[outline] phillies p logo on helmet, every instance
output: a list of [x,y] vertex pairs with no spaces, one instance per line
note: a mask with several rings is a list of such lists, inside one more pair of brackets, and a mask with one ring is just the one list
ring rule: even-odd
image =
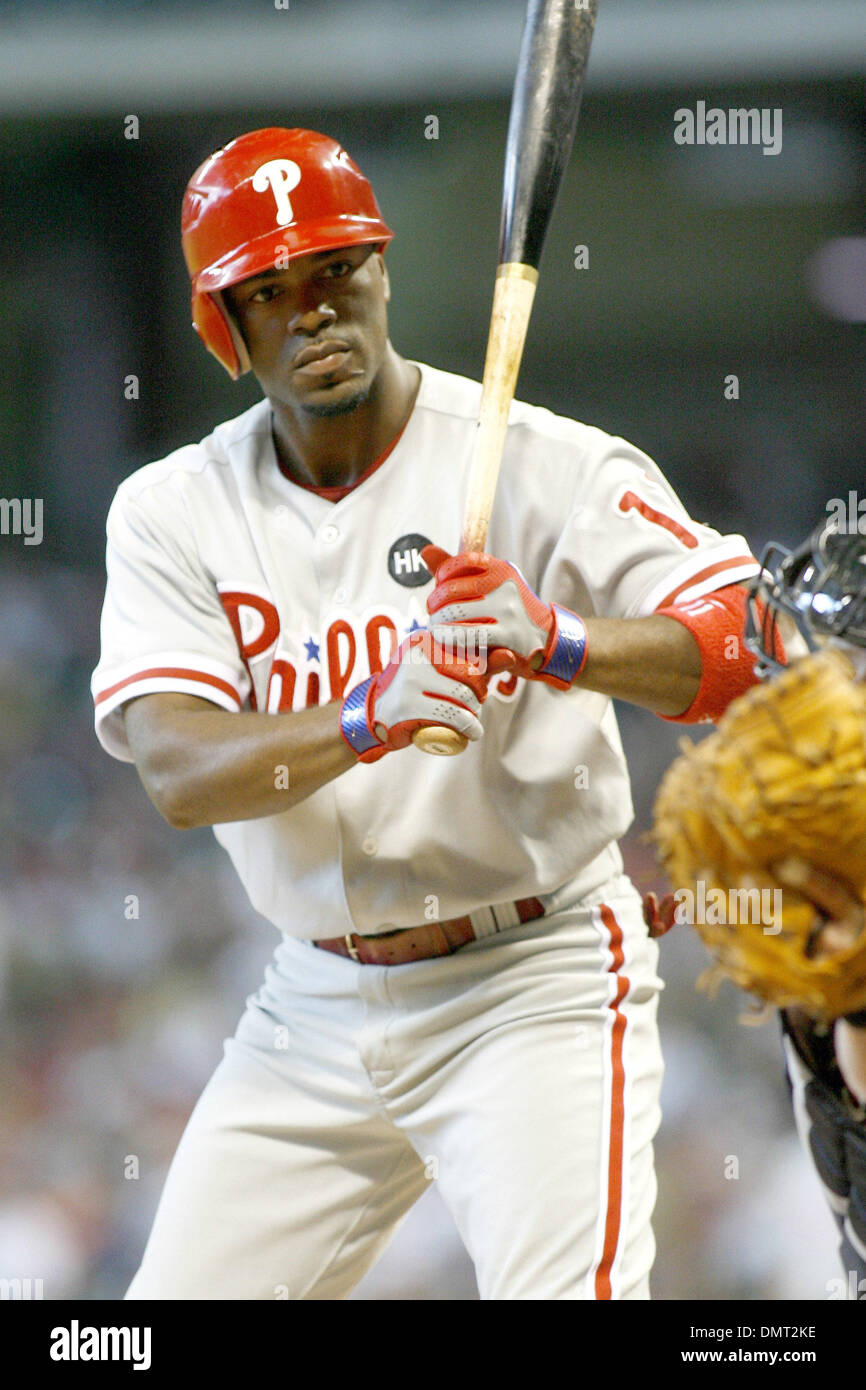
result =
[[277,224],[281,226],[287,225],[295,219],[289,195],[299,184],[301,177],[301,169],[294,161],[286,159],[274,159],[263,164],[255,170],[252,181],[253,188],[256,192],[263,193],[270,189],[275,199],[277,208]]

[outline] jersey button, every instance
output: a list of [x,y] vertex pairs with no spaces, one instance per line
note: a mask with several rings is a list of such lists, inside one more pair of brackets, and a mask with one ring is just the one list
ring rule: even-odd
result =
[[361,848],[365,855],[373,856],[377,853],[378,847],[378,843],[374,836],[367,836],[362,843]]
[[334,597],[334,601],[338,604],[344,604],[347,598],[347,590],[343,587],[339,587],[335,592]]
[[332,544],[338,539],[340,534],[339,529],[336,525],[329,524],[322,527],[319,534],[322,541],[326,544]]

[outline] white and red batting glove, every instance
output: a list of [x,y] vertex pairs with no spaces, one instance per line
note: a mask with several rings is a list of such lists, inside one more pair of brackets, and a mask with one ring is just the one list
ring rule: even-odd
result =
[[344,739],[362,763],[376,761],[387,753],[408,746],[414,733],[422,727],[441,726],[453,729],[471,741],[481,739],[483,731],[478,717],[487,693],[488,675],[466,661],[455,658],[438,644],[427,629],[419,629],[404,640],[385,669],[369,677],[351,690],[342,704],[340,729]]
[[529,680],[541,681],[561,690],[567,689],[585,664],[587,655],[586,628],[578,615],[556,603],[547,605],[533,592],[515,565],[484,553],[469,553],[453,556],[431,544],[421,552],[425,563],[435,576],[436,586],[427,601],[428,612],[435,618],[435,636],[446,644],[461,632],[463,642],[477,650],[506,649],[510,654],[507,669]]

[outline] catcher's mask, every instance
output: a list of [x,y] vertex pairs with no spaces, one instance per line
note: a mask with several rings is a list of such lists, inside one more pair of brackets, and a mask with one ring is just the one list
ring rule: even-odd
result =
[[382,219],[371,185],[338,141],[306,129],[267,128],[242,135],[208,158],[194,173],[185,192],[182,213],[182,245],[190,277],[193,325],[205,344],[234,379],[251,369],[246,347],[222,299],[221,290],[298,257],[348,246],[371,244],[382,251],[394,234]]
[[825,519],[799,547],[792,551],[770,541],[760,558],[761,572],[750,584],[747,607],[746,644],[757,659],[756,673],[763,678],[784,668],[773,654],[779,613],[788,614],[811,651],[817,651],[829,640],[866,650],[866,536],[840,529],[836,516]]

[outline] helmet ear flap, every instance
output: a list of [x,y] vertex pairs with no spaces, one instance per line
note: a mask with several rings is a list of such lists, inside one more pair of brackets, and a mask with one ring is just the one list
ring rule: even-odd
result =
[[245,343],[232,317],[226,310],[220,292],[202,293],[194,290],[192,296],[193,326],[208,349],[235,380],[252,368]]

